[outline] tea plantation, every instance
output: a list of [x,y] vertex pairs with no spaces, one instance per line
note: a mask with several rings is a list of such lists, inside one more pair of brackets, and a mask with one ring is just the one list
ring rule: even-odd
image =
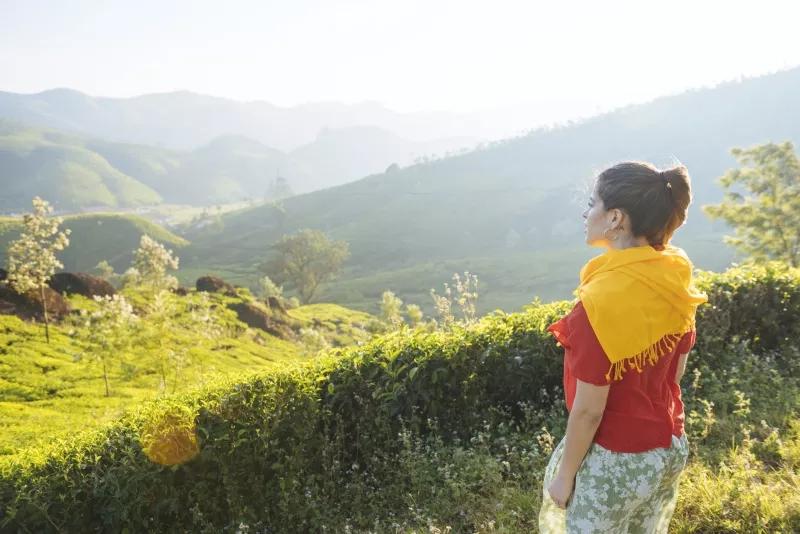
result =
[[[541,491],[542,470],[567,421],[561,387],[562,351],[544,328],[570,309],[571,302],[536,303],[515,314],[495,312],[468,329],[459,325],[446,332],[403,329],[293,365],[281,365],[293,355],[289,346],[271,340],[271,351],[258,352],[253,339],[217,351],[228,376],[141,406],[74,439],[43,442],[0,461],[0,530],[7,532],[535,532]],[[698,310],[698,336],[683,383],[691,455],[671,529],[677,532],[800,532],[800,271],[778,263],[737,266],[723,273],[699,272],[698,283],[711,300]],[[41,363],[18,374],[43,377],[19,379],[16,403],[28,397],[42,403],[54,387],[78,407],[81,392],[101,389],[99,381],[81,383],[70,377],[69,362],[47,354],[39,343],[13,357]],[[31,327],[5,318],[2,327],[22,342],[36,334]],[[77,352],[79,342],[63,330],[55,341]],[[264,370],[238,377],[235,370],[257,364]],[[2,360],[4,381],[13,365],[7,349]],[[110,406],[99,404],[83,408],[87,414]],[[15,418],[6,411],[3,425]],[[128,394],[119,381],[120,396]]]

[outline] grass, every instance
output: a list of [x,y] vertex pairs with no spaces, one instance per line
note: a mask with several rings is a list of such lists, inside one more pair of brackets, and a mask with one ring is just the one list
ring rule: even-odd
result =
[[[111,396],[105,397],[101,366],[90,358],[94,348],[86,342],[87,332],[78,320],[51,325],[51,343],[45,343],[43,325],[23,321],[16,317],[0,315],[0,455],[12,455],[27,447],[34,447],[54,438],[71,436],[81,430],[97,428],[119,418],[125,411],[146,401],[189,390],[212,380],[244,376],[306,360],[298,341],[287,341],[258,330],[246,328],[225,305],[241,299],[213,294],[210,299],[220,308],[215,312],[226,331],[224,337],[213,341],[197,336],[197,327],[191,323],[188,307],[197,300],[197,294],[191,293],[186,297],[171,297],[178,308],[166,344],[184,351],[191,364],[181,369],[164,392],[160,388],[160,375],[149,362],[153,348],[141,341],[122,354],[123,365],[116,365],[110,374]],[[321,331],[331,344],[338,346],[353,344],[365,337],[364,326],[371,316],[328,303],[291,309],[290,316],[304,325]],[[92,310],[94,302],[79,296],[72,296],[69,301],[76,310]],[[146,306],[147,298],[134,291],[125,291],[126,296],[138,307]]]

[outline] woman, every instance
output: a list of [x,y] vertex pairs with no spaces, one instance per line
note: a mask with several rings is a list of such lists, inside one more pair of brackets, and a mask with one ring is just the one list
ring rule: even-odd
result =
[[674,231],[684,223],[691,198],[689,173],[683,165],[662,172],[647,162],[625,162],[607,169],[598,176],[584,217],[587,244],[607,250],[582,266],[576,302],[569,314],[547,328],[565,349],[564,386],[569,415],[566,434],[553,453],[546,469],[539,523],[541,533],[552,532],[666,532],[677,500],[678,478],[686,463],[687,443],[683,428],[684,415],[679,382],[685,370],[687,356],[695,340],[695,308],[709,299],[695,288],[692,279],[692,264],[683,250],[668,243]]

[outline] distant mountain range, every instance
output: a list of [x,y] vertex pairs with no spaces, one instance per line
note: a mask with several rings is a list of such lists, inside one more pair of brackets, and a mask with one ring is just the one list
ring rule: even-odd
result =
[[392,164],[406,165],[431,152],[442,153],[457,147],[457,140],[419,143],[408,141],[378,127],[357,127],[322,130],[315,140],[288,153],[268,147],[255,140],[240,136],[223,136],[193,150],[183,151],[123,143],[45,128],[29,126],[0,118],[0,185],[4,189],[0,199],[0,210],[8,212],[28,209],[33,196],[38,195],[48,199],[59,209],[68,210],[102,207],[130,207],[163,202],[204,205],[270,197],[273,181],[280,175],[295,194],[341,184],[385,169]]
[[242,102],[184,91],[123,98],[94,97],[71,89],[54,89],[35,94],[0,92],[0,117],[39,127],[51,128],[116,142],[150,145],[179,150],[193,150],[221,136],[244,136],[285,153],[312,142],[321,131],[348,129],[354,127],[372,127],[394,133],[397,137],[412,141],[416,152],[431,152],[425,145],[430,143],[435,147],[451,149],[471,146],[485,138],[476,132],[483,130],[480,117],[441,112],[397,113],[373,102],[350,104],[326,102],[283,108],[262,101]]
[[730,148],[790,140],[800,147],[800,67],[775,74],[688,92],[604,114],[569,126],[541,130],[462,155],[373,175],[359,181],[287,199],[279,211],[267,205],[223,216],[223,231],[200,229],[188,235],[187,264],[234,273],[243,280],[256,277],[255,266],[266,258],[268,246],[282,235],[307,227],[325,230],[332,238],[348,240],[352,254],[345,274],[319,298],[365,309],[373,309],[383,289],[393,289],[402,297],[429,304],[428,288],[441,286],[455,270],[470,269],[488,284],[481,306],[485,312],[495,306],[516,307],[538,295],[545,299],[570,298],[581,264],[598,251],[585,246],[581,219],[592,178],[601,170],[623,159],[649,160],[661,166],[684,162],[692,175],[694,199],[686,225],[677,231],[675,242],[690,252],[698,267],[721,270],[735,257],[732,250],[722,243],[722,234],[728,230],[723,223],[712,224],[700,210],[702,204],[721,201],[723,190],[715,180],[735,164]]
[[[467,270],[478,274],[482,283],[479,312],[516,308],[538,296],[546,300],[570,298],[581,264],[599,251],[585,246],[581,216],[593,177],[603,168],[625,159],[649,160],[661,166],[684,162],[692,175],[694,198],[686,225],[677,231],[674,242],[687,250],[698,268],[721,270],[738,257],[721,239],[731,229],[708,220],[699,207],[721,200],[723,192],[716,179],[736,164],[730,148],[790,140],[800,147],[800,68],[665,97],[559,127],[539,129],[523,136],[490,143],[477,150],[408,166],[389,165],[420,146],[374,125],[323,129],[286,152],[244,132],[220,132],[187,150],[118,142],[98,132],[66,133],[51,128],[80,129],[60,121],[82,113],[51,114],[47,106],[38,106],[37,118],[54,120],[40,128],[6,120],[0,124],[0,210],[23,201],[28,208],[31,195],[43,191],[59,198],[62,207],[138,205],[157,201],[207,203],[261,196],[277,174],[286,177],[299,195],[284,200],[280,207],[265,205],[224,215],[215,224],[195,227],[184,236],[192,243],[181,249],[181,274],[187,284],[199,273],[217,272],[236,283],[253,286],[271,245],[282,235],[303,228],[319,228],[335,239],[348,240],[352,254],[341,277],[323,290],[318,299],[374,311],[382,290],[391,289],[408,302],[417,302],[430,311],[429,289],[448,281],[453,272]],[[157,120],[154,108],[133,124],[166,125],[172,116],[178,123],[172,133],[189,129],[194,120],[197,131],[210,132],[193,118],[180,119],[180,111],[163,111],[168,116]],[[192,94],[176,110],[196,110]],[[83,98],[75,108],[91,108]],[[33,113],[29,105],[13,108]],[[34,122],[29,115],[12,118]],[[93,259],[106,253],[93,250]]]

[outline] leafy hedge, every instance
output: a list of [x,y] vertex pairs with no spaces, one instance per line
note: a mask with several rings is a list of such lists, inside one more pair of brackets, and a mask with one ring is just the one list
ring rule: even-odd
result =
[[[365,346],[335,350],[315,360],[275,372],[214,385],[196,393],[148,405],[103,430],[28,452],[0,465],[0,528],[4,531],[56,532],[151,531],[233,532],[247,527],[262,532],[324,531],[333,516],[374,509],[375,515],[382,512],[377,503],[344,489],[355,477],[379,489],[405,476],[391,467],[401,447],[400,432],[426,435],[433,428],[449,441],[466,440],[490,421],[520,422],[526,405],[561,410],[561,350],[543,329],[570,309],[570,302],[531,305],[521,313],[488,315],[474,328],[432,333],[403,331],[377,338]],[[709,365],[730,365],[731,354],[744,344],[765,354],[781,353],[782,343],[800,331],[800,271],[775,263],[762,266],[740,266],[721,274],[701,273],[697,283],[710,294],[711,303],[698,312],[698,359]]]

